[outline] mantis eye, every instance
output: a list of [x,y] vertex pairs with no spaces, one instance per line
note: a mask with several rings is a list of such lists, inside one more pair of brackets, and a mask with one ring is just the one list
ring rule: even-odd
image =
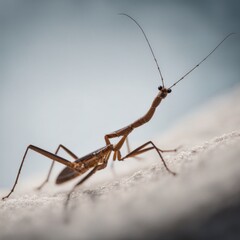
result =
[[162,90],[162,86],[160,86],[159,85],[158,90]]
[[173,92],[172,91],[170,88],[166,91],[169,93]]

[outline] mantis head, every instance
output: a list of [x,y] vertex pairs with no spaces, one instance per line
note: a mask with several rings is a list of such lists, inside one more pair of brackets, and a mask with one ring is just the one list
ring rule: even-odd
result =
[[163,99],[164,98],[170,93],[171,93],[172,90],[170,88],[166,88],[162,86],[159,86],[158,89],[161,93],[160,95]]

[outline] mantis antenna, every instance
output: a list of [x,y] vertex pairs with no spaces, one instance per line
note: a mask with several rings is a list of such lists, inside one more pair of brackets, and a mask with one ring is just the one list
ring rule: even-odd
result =
[[189,74],[199,66],[200,66],[200,64],[204,62],[217,48],[228,38],[232,35],[237,33],[231,33],[227,35],[214,49],[203,59],[196,65],[191,69],[184,75],[171,86],[168,88],[171,89],[173,87],[182,80]]
[[[203,63],[219,46],[228,38],[232,35],[237,33],[230,33],[212,50],[209,54],[196,65],[191,69],[184,75],[172,85],[167,89],[171,89],[173,87],[182,80],[193,71]],[[154,54],[153,50],[147,37],[143,29],[137,21],[133,18],[127,14],[123,13],[118,14],[120,15],[124,15],[126,16],[136,23],[137,25],[141,30],[146,40],[151,52],[158,69],[162,82],[164,88],[164,82],[162,74],[156,58]]]
[[119,15],[124,15],[131,19],[131,20],[135,22],[142,32],[146,40],[151,52],[155,62],[157,66],[158,71],[160,75],[163,87],[164,87],[164,82],[162,74],[156,58],[154,54],[153,50],[147,37],[143,29],[140,25],[135,19],[128,15],[124,13],[119,13]]

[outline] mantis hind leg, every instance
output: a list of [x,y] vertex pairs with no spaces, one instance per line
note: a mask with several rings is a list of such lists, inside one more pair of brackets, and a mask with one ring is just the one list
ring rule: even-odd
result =
[[72,192],[79,186],[82,184],[88,179],[95,173],[99,170],[101,170],[105,168],[106,168],[111,152],[112,151],[107,152],[103,157],[103,162],[100,163],[100,162],[84,177],[76,184],[74,186],[70,192],[68,193],[67,198],[65,203],[65,207],[66,209],[69,202]]
[[[60,144],[56,150],[55,153],[56,156],[61,148],[62,149],[67,153],[73,158],[75,159],[73,160],[77,160],[79,158],[67,148],[64,145]],[[42,184],[35,189],[40,190],[44,187],[44,186],[49,180],[50,176],[52,172],[53,167],[55,162],[53,161],[51,164],[51,165],[46,178],[42,183]]]
[[65,204],[65,208],[66,208],[69,202],[71,195],[78,186],[82,184],[88,179],[95,173],[102,168],[101,164],[100,166],[97,166],[95,167],[83,178],[75,185],[74,186],[71,190],[67,195],[66,201]]
[[54,161],[55,161],[59,162],[68,167],[74,169],[74,164],[67,160],[57,155],[40,148],[32,145],[29,145],[26,150],[22,159],[21,164],[18,171],[17,176],[15,180],[14,184],[9,194],[2,198],[2,200],[6,199],[7,198],[13,193],[18,181],[23,165],[28,152],[30,149]]

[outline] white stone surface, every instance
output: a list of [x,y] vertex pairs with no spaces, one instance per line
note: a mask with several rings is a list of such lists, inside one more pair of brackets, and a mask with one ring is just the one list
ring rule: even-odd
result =
[[[68,210],[64,211],[63,204],[66,197],[65,190],[56,192],[48,187],[41,192],[29,191],[21,194],[17,189],[8,200],[0,202],[0,239],[110,239],[161,239],[213,239],[240,239],[240,104],[240,87],[214,100],[182,121],[169,132],[154,142],[162,148],[161,143],[167,146],[183,145],[177,154],[164,154],[165,158],[170,168],[179,174],[175,177],[169,175],[155,154],[149,154],[143,157],[144,164],[136,163],[138,169],[115,179],[111,177],[104,181],[94,181],[81,187],[73,194]],[[154,162],[149,163],[145,158],[154,158]],[[2,196],[7,192],[0,191]],[[124,162],[116,166],[119,168]]]

